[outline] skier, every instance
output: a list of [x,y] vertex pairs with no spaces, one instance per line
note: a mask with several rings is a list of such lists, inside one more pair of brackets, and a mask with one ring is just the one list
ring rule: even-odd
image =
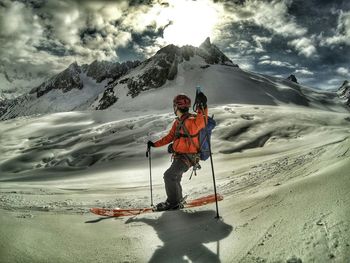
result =
[[199,141],[199,131],[204,127],[208,120],[207,97],[201,92],[199,92],[196,97],[196,110],[197,114],[190,114],[189,109],[191,105],[191,101],[189,97],[183,94],[180,94],[174,97],[173,104],[174,114],[177,116],[169,133],[165,136],[156,142],[148,141],[148,147],[160,147],[168,144],[172,142],[168,147],[168,152],[173,154],[172,163],[163,175],[167,197],[166,201],[160,203],[156,205],[156,210],[160,211],[183,208],[182,199],[183,201],[181,182],[182,176],[190,167],[195,165],[198,163],[199,159],[198,153],[200,148]]

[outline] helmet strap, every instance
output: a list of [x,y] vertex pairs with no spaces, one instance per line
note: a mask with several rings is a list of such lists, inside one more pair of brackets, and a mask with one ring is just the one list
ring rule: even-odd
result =
[[177,109],[178,110],[176,105],[175,104],[173,108],[174,109],[174,113],[177,117],[176,111],[177,113]]

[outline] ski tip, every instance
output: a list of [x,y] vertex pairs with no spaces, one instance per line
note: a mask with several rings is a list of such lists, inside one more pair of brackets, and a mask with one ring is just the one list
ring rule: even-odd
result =
[[217,194],[217,199],[218,201],[222,201],[224,199],[223,195],[219,194]]

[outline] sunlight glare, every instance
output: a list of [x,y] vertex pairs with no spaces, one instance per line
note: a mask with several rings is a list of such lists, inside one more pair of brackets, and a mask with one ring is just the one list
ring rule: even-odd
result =
[[173,44],[181,46],[184,45],[188,45],[199,46],[208,37],[213,37],[213,32],[218,21],[218,17],[220,12],[219,6],[213,4],[213,2],[205,0],[201,1],[183,0],[171,0],[169,3],[169,7],[164,9],[158,14],[157,22],[163,25],[166,19],[168,21],[168,25],[164,30],[164,35],[163,33],[164,41],[168,44]]

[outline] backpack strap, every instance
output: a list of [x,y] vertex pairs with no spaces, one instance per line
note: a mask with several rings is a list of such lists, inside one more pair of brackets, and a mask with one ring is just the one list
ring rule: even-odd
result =
[[[191,116],[190,114],[186,114],[186,116],[181,120],[179,120],[179,124],[177,125],[175,133],[175,137],[178,138],[182,137],[189,138],[191,143],[196,147],[197,153],[200,152],[201,145],[199,145],[199,147],[194,143],[193,138],[199,136],[199,132],[191,136],[187,129],[185,125],[185,120],[189,118]],[[181,128],[183,129],[184,133],[183,135],[180,131],[181,129]]]
[[[195,136],[191,136],[188,131],[186,127],[184,126],[186,125],[183,125],[183,129],[185,133],[190,140],[193,145],[197,150],[197,152],[200,152],[200,147],[199,147],[194,143],[193,138]],[[198,133],[195,135],[197,136],[200,134]]]

